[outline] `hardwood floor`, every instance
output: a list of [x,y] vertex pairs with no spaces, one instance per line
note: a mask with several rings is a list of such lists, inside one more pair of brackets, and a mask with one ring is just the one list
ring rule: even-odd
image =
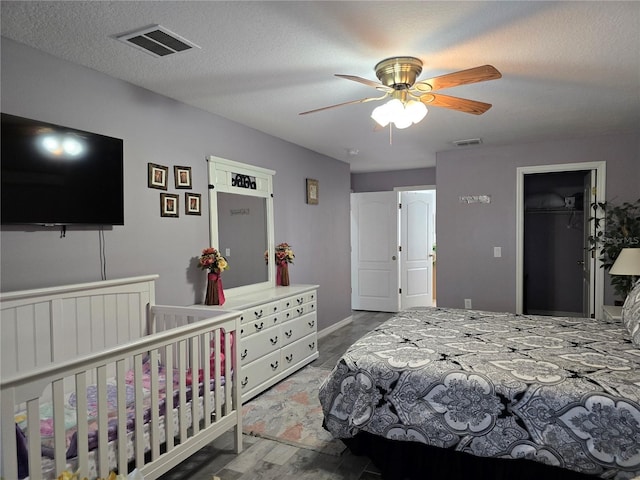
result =
[[[233,433],[228,432],[161,477],[160,480],[213,480],[217,478],[223,480],[381,480],[379,472],[366,458],[353,455],[347,450],[339,457],[282,444],[271,440],[243,435],[244,451],[239,455],[233,454]],[[351,323],[318,340],[319,358],[310,364],[322,368],[333,368],[339,358],[349,346],[366,333],[392,316],[390,313],[353,311]]]

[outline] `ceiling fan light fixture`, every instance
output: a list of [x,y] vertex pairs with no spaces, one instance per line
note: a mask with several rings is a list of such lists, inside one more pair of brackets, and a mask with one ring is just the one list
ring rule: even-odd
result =
[[403,129],[419,122],[424,118],[427,113],[427,107],[421,102],[411,100],[405,103],[398,99],[393,99],[388,102],[375,108],[370,116],[382,127],[386,127],[389,123],[393,123],[397,129]]
[[394,119],[393,123],[397,129],[405,129],[412,125],[413,123],[410,118],[406,115],[404,115]]
[[392,117],[390,113],[389,108],[388,102],[375,108],[372,112],[371,117],[377,123],[382,127],[386,127],[392,119]]
[[426,115],[428,111],[427,107],[422,102],[414,100],[410,100],[405,107],[406,114],[412,119],[412,123],[416,124],[423,120]]

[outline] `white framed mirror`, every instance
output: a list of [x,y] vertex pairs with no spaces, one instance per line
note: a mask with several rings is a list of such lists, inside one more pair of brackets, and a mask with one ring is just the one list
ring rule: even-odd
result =
[[226,294],[243,293],[275,287],[275,269],[274,262],[265,262],[265,251],[269,259],[274,259],[274,247],[273,186],[272,178],[275,171],[213,156],[208,156],[210,231],[210,244],[219,250],[227,260],[230,268],[225,271],[222,278]]

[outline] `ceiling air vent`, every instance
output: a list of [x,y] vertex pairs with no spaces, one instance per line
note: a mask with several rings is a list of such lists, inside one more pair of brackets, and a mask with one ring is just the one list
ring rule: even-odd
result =
[[145,52],[156,57],[163,57],[174,54],[188,51],[193,48],[201,48],[158,24],[150,27],[130,33],[118,35],[117,39]]
[[478,138],[472,138],[474,139],[469,139],[453,141],[452,143],[457,146],[466,146],[477,145],[482,144],[482,139]]

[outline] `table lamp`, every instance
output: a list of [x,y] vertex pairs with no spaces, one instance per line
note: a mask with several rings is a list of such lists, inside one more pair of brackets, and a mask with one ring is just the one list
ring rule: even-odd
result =
[[[640,276],[640,248],[623,248],[620,252],[609,272],[612,275],[629,275],[633,277]],[[632,278],[632,285],[635,284],[635,278]]]

